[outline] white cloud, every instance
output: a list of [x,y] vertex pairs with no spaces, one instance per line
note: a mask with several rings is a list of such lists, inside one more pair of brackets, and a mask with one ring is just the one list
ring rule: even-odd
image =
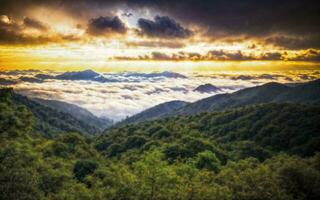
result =
[[[223,89],[223,92],[231,92],[242,88],[249,87],[272,81],[285,82],[304,81],[320,77],[319,71],[294,71],[285,73],[279,72],[253,74],[237,73],[227,73],[211,74],[197,73],[189,74],[187,78],[147,77],[139,75],[139,76],[128,75],[127,73],[120,73],[104,74],[105,77],[119,80],[119,82],[113,82],[101,83],[94,81],[75,81],[50,79],[46,80],[42,83],[36,83],[20,82],[14,86],[16,91],[27,96],[64,101],[81,106],[99,116],[105,116],[115,120],[119,120],[137,113],[143,110],[163,102],[174,100],[182,100],[191,102],[216,94],[214,93],[199,93],[193,91],[196,87],[203,84],[210,83]],[[28,72],[1,73],[0,78],[18,79],[21,75],[26,76],[33,76],[39,72],[32,71]],[[50,72],[45,72],[51,74]]]

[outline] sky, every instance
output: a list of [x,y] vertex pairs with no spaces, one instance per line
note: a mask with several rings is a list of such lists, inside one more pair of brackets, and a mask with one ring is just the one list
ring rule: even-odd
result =
[[225,65],[247,70],[252,70],[256,68],[260,70],[281,69],[319,68],[320,54],[320,33],[319,28],[320,14],[320,2],[315,0],[259,0],[159,0],[55,0],[51,1],[37,0],[2,0],[0,7],[0,70],[24,69],[81,70],[79,69],[93,68],[99,71],[147,70],[151,71],[160,67],[183,68],[208,68],[212,70],[219,69]]
[[[97,115],[120,120],[160,103],[173,100],[182,100],[191,102],[220,93],[233,92],[243,88],[259,85],[272,81],[284,83],[304,82],[320,78],[320,0],[166,0],[1,0],[0,7],[0,87],[13,87],[17,92],[32,97],[59,100],[82,106]],[[88,69],[94,70],[106,79],[114,80],[110,82],[101,82],[93,80],[81,80],[39,79],[38,74],[53,77],[68,71],[81,71]],[[221,90],[202,94],[194,89],[209,82]],[[177,77],[166,76],[165,72],[182,74]]]

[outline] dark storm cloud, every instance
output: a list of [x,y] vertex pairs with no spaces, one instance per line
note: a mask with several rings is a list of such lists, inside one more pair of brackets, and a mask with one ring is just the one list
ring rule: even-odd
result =
[[220,0],[186,0],[182,1],[166,0],[133,0],[128,2],[132,5],[136,5],[153,8],[166,11],[172,15],[189,22],[195,22],[209,27],[212,31],[221,30],[231,34],[232,33],[244,33],[257,35],[258,34],[264,34],[273,31],[278,31],[302,33],[319,30],[317,23],[320,18],[319,13],[320,3],[316,0],[311,0],[307,1],[301,0],[267,0],[262,1],[252,0],[230,0],[226,1]]
[[138,25],[142,34],[150,37],[171,38],[186,38],[192,35],[192,33],[190,30],[183,27],[173,19],[170,18],[166,16],[155,16],[154,21],[146,19],[140,18],[138,21]]
[[320,48],[320,35],[306,36],[302,35],[304,36],[294,37],[282,36],[278,36],[270,37],[266,39],[266,43],[276,44],[274,45],[279,46],[289,49],[297,49],[316,48]]
[[40,6],[57,7],[73,11],[77,13],[84,12],[94,12],[94,9],[99,8],[112,9],[116,6],[121,6],[126,4],[130,9],[153,9],[158,12],[166,14],[187,23],[198,24],[206,28],[212,32],[222,32],[230,34],[238,34],[261,35],[276,32],[283,32],[292,34],[317,33],[319,32],[318,22],[320,21],[320,4],[318,0],[263,0],[259,1],[255,0],[185,0],[184,1],[178,0],[111,0],[107,1],[103,0],[61,0],[49,1],[37,0],[2,0],[0,8],[1,13],[11,15],[24,10],[36,5]]
[[0,9],[0,13],[12,16],[21,17],[25,16],[30,10],[36,7],[47,8],[52,8],[56,10],[69,12],[68,14],[77,18],[83,18],[89,16],[95,16],[89,14],[94,13],[99,9],[104,9],[105,11],[104,13],[108,12],[108,10],[113,10],[114,6],[118,6],[125,3],[125,1],[119,0],[108,0],[110,1],[102,0],[55,0],[51,1],[39,0],[1,0]]
[[48,26],[47,26],[41,22],[37,20],[27,17],[25,17],[23,21],[24,25],[27,27],[33,28],[36,29],[43,31],[47,31],[49,29]]
[[105,17],[99,16],[101,17],[95,18],[90,20],[88,26],[88,33],[92,34],[93,35],[102,35],[112,33],[120,33],[122,34],[126,32],[127,31],[127,27],[125,25],[120,19],[118,16],[111,17],[107,16]]
[[[0,13],[12,16],[25,16],[25,11],[29,10],[34,6],[49,7],[63,10],[75,17],[80,17],[90,19],[88,16],[95,17],[99,16],[97,10],[104,10],[109,14],[118,9],[129,8],[132,10],[147,10],[156,14],[166,15],[173,19],[178,21],[185,26],[194,25],[199,26],[211,39],[218,39],[222,37],[233,37],[242,36],[257,37],[261,39],[269,39],[268,41],[280,46],[290,49],[315,48],[319,48],[320,40],[319,34],[320,30],[319,22],[320,20],[320,0],[227,0],[135,0],[111,0],[107,1],[99,0],[58,0],[54,1],[32,0],[27,1],[23,0],[1,0]],[[176,37],[184,36],[188,35],[185,28],[170,28],[169,34],[155,31],[154,26],[158,23],[148,20],[149,21],[142,20],[142,30],[146,30],[145,33],[154,36],[163,36],[172,35]]]
[[283,46],[289,48],[314,48],[319,47],[320,41],[319,32],[320,34],[320,27],[318,24],[320,20],[320,2],[317,0],[265,0],[261,1],[253,0],[230,0],[226,1],[222,0],[186,0],[182,1],[166,0],[134,0],[128,1],[131,6],[150,8],[157,10],[164,11],[169,15],[187,24],[194,24],[202,27],[202,30],[206,30],[209,37],[214,38],[236,36],[247,36],[263,38],[276,34],[300,37],[298,41],[288,43],[286,42],[277,42],[278,46]]

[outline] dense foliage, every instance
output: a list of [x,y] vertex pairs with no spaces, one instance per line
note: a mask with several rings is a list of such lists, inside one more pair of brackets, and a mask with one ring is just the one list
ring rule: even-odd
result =
[[48,106],[45,106],[24,96],[18,95],[20,94],[13,93],[12,98],[15,103],[19,105],[22,105],[28,108],[36,118],[34,126],[34,130],[48,137],[52,137],[58,134],[70,132],[78,132],[84,134],[95,134],[100,132],[99,128],[78,119],[68,113],[59,111]]
[[103,136],[91,138],[75,133],[59,134],[49,139],[35,132],[34,127],[35,119],[29,110],[11,101],[12,90],[0,90],[0,200],[36,200],[40,199],[61,200],[108,200],[147,199],[202,200],[264,200],[268,199],[291,200],[315,200],[320,198],[320,155],[317,143],[319,139],[319,107],[292,105],[261,105],[212,113],[204,113],[196,116],[172,118],[109,129]]
[[219,112],[203,113],[193,116],[169,118],[141,123],[137,125],[127,125],[111,129],[98,139],[96,146],[97,150],[101,151],[106,155],[110,157],[118,155],[123,156],[125,152],[129,154],[132,152],[136,154],[135,150],[146,151],[153,147],[159,147],[165,154],[169,160],[181,159],[192,157],[201,152],[208,150],[214,152],[219,159],[223,162],[228,158],[235,160],[249,157],[253,157],[263,160],[281,152],[303,156],[311,156],[320,151],[320,106],[313,106],[286,104],[264,104],[244,107]]
[[78,120],[84,122],[89,125],[98,129],[101,131],[109,127],[113,124],[112,120],[111,120],[107,118],[100,118],[92,114],[92,113],[85,109],[76,105],[60,101],[52,100],[48,100],[42,99],[36,98],[38,99],[31,99],[43,105],[59,111],[62,112],[67,113],[71,115]]

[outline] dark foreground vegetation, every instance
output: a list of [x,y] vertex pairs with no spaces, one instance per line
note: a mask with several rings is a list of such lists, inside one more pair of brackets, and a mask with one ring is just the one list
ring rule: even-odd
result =
[[[38,199],[61,200],[122,200],[167,200],[265,200],[269,199],[284,200],[320,200],[320,156],[319,152],[320,142],[320,107],[314,105],[288,104],[261,104],[229,109],[217,112],[202,113],[190,116],[180,116],[115,127],[98,136],[77,133],[73,132],[53,135],[58,129],[51,132],[50,136],[44,134],[44,130],[39,131],[35,130],[41,121],[26,108],[12,100],[13,91],[9,89],[1,89],[0,97],[0,200],[34,200]],[[51,129],[52,125],[45,127]]]

